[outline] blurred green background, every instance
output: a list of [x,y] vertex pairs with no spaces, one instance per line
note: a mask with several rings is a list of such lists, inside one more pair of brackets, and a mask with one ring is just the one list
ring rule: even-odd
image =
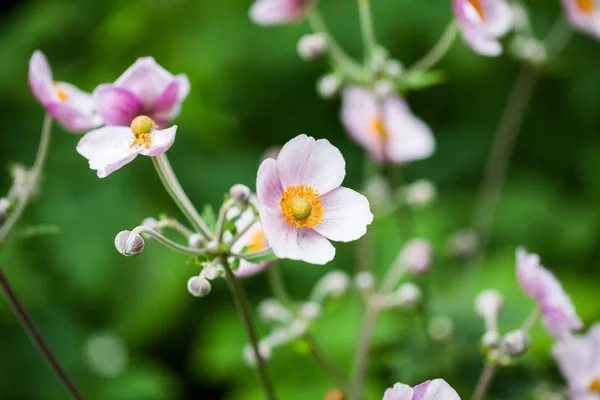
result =
[[[494,130],[520,65],[507,55],[493,60],[476,55],[459,40],[439,66],[449,78],[445,84],[408,96],[414,112],[429,123],[437,137],[438,151],[431,159],[411,164],[401,172],[407,181],[425,177],[438,185],[439,197],[435,203],[414,213],[417,234],[435,243],[437,259],[432,273],[417,281],[427,292],[426,316],[400,311],[386,312],[378,325],[370,371],[369,398],[380,399],[385,388],[398,381],[415,384],[434,377],[446,378],[467,400],[483,365],[478,343],[483,327],[472,307],[474,293],[489,286],[501,289],[508,300],[499,326],[505,331],[516,328],[534,306],[518,289],[514,277],[514,249],[521,244],[542,255],[543,264],[556,271],[588,326],[600,317],[598,262],[600,258],[600,141],[599,42],[576,34],[560,58],[545,69],[523,128],[508,175],[490,247],[482,268],[470,275],[463,261],[448,256],[447,237],[468,224]],[[160,185],[149,159],[142,158],[101,181],[74,150],[79,137],[55,128],[41,196],[26,213],[16,234],[0,254],[0,262],[52,347],[90,400],[261,399],[257,377],[241,360],[245,336],[224,282],[214,282],[211,295],[203,299],[191,298],[186,289],[187,279],[199,272],[188,260],[149,241],[140,257],[127,260],[113,249],[114,235],[160,213],[181,216]],[[296,55],[296,40],[309,29],[306,23],[266,29],[253,25],[247,15],[251,0],[87,0],[41,1],[3,2],[0,20],[0,159],[3,168],[15,161],[29,165],[33,159],[44,113],[27,88],[28,59],[36,48],[46,52],[58,80],[69,81],[90,92],[99,83],[114,81],[138,56],[151,55],[172,73],[188,73],[193,88],[178,119],[178,139],[168,155],[192,201],[216,206],[233,183],[253,186],[261,154],[270,146],[281,144],[300,133],[327,138],[341,150],[347,161],[346,187],[361,187],[363,151],[348,140],[338,120],[339,100],[321,101],[315,90],[315,80],[328,70],[326,60],[307,64]],[[372,0],[377,35],[394,57],[409,65],[431,48],[452,17],[450,0]],[[0,301],[0,400],[62,399],[66,396],[26,336],[5,301]],[[533,348],[518,365],[501,371],[492,388],[491,399],[546,399],[545,390],[559,391],[563,383],[548,352],[552,341],[539,325],[533,330]],[[270,368],[281,399],[319,399],[335,385],[297,345],[276,349]],[[349,371],[363,310],[355,293],[327,306],[313,333],[344,371]],[[353,244],[338,244],[336,260],[324,267],[282,260],[283,275],[294,297],[305,300],[313,284],[331,268],[354,271]],[[321,8],[334,34],[353,56],[361,56],[361,48],[356,5],[353,0],[322,0]],[[374,262],[379,275],[390,265],[405,238],[392,217],[375,220],[367,239],[376,242]],[[560,11],[559,1],[529,0],[534,26],[540,36],[545,35]],[[423,331],[423,321],[442,314],[452,318],[455,328],[450,340],[432,342]],[[270,294],[264,275],[245,280],[254,305]],[[59,234],[23,238],[26,228],[41,225],[60,228]],[[9,172],[0,174],[0,194],[9,189]],[[101,354],[90,361],[90,347]]]

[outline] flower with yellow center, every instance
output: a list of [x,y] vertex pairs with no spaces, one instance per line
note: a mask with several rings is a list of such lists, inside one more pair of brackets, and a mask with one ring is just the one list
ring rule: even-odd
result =
[[592,392],[596,393],[600,393],[600,378],[597,378],[593,379],[589,386],[589,390]]
[[266,237],[262,228],[260,228],[253,233],[251,238],[245,246],[249,246],[247,251],[250,252],[256,251],[264,249],[268,247],[268,243]]
[[483,7],[480,0],[468,0],[468,1],[471,5],[477,12],[483,21],[484,19],[485,21],[485,16]]
[[595,11],[595,7],[594,0],[575,0],[576,5],[583,13],[587,14],[591,14]]
[[376,136],[378,140],[379,140],[384,144],[388,141],[389,137],[389,135],[386,128],[385,127],[381,118],[379,117],[378,117],[372,121],[371,126],[372,130]]
[[281,210],[287,222],[290,226],[298,228],[302,227],[306,227],[310,229],[323,222],[323,210],[318,191],[307,185],[303,184],[296,186],[292,186],[285,189],[282,194],[282,198],[280,202]]
[[143,146],[146,148],[150,148],[152,141],[151,132],[156,128],[154,121],[150,117],[143,115],[134,118],[130,126],[131,130],[134,135],[134,138],[129,147],[139,147]]

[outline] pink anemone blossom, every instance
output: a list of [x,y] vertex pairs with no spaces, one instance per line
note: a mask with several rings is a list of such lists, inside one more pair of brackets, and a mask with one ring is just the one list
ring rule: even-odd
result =
[[517,261],[517,278],[522,289],[531,297],[536,300],[542,314],[544,324],[547,330],[559,339],[569,335],[572,331],[581,329],[583,325],[581,320],[577,314],[569,296],[565,292],[561,284],[552,272],[540,265],[540,260],[539,255],[528,253],[523,248],[519,248],[516,253]]
[[36,98],[46,110],[64,129],[74,132],[83,132],[94,128],[101,125],[101,119],[97,116],[93,99],[91,95],[82,91],[73,85],[65,82],[57,82],[53,80],[53,75],[45,55],[41,51],[36,50],[31,57],[29,67],[29,85],[32,92]]
[[563,0],[563,5],[567,15],[567,17],[571,24],[583,31],[591,34],[600,39],[600,0]]
[[498,39],[505,35],[510,29],[512,24],[512,17],[511,8],[505,0],[453,0],[455,16],[459,24],[464,41],[476,52],[485,56],[499,56],[502,52],[502,47]]
[[[266,238],[264,230],[260,221],[255,221],[254,212],[251,208],[247,208],[240,216],[235,223],[237,231],[243,233],[239,238],[232,246],[233,253],[240,253],[245,247],[247,252],[252,252],[267,249],[269,245]],[[255,275],[261,272],[270,265],[270,261],[263,261],[255,263],[241,259],[238,270],[234,271],[237,276],[242,277],[247,277]],[[232,218],[239,215],[239,208],[233,208],[228,214],[228,218]],[[258,202],[255,196],[252,196],[250,201],[257,206]]]
[[306,14],[315,0],[256,0],[249,10],[251,20],[258,25],[277,25],[296,22],[304,18]]
[[559,367],[569,386],[569,395],[572,400],[600,400],[600,324],[595,324],[586,335],[578,336],[571,336],[555,344],[552,350],[552,353],[557,362]]
[[182,103],[189,93],[190,85],[187,75],[183,74],[174,76],[163,68],[151,57],[144,57],[139,59],[130,67],[112,84],[102,84],[95,89],[93,95],[96,101],[99,113],[106,125],[121,126],[129,126],[135,117],[142,115],[146,115],[152,118],[158,127],[164,128],[170,122],[179,115]]
[[435,152],[435,140],[429,127],[412,113],[405,101],[398,96],[393,95],[380,100],[369,89],[358,87],[348,87],[343,93],[341,117],[342,122],[352,139],[368,151],[369,155],[379,163],[388,162],[401,164],[430,157]]
[[400,383],[396,383],[393,387],[386,390],[384,394],[383,400],[460,400],[460,398],[456,391],[445,381],[442,379],[436,379],[431,381],[427,381],[413,388],[407,385]]
[[166,129],[159,130],[151,119],[146,116],[139,116],[133,120],[130,127],[112,126],[106,126],[89,132],[82,137],[77,146],[77,152],[88,159],[90,168],[97,171],[98,177],[103,178],[135,159],[138,154],[149,156],[156,156],[168,150],[174,142],[177,127],[173,126]]
[[261,220],[267,240],[277,257],[299,260],[314,264],[324,264],[334,259],[335,249],[329,240],[346,242],[356,240],[365,234],[367,227],[373,220],[368,201],[364,196],[350,189],[340,186],[345,176],[345,161],[339,150],[324,139],[316,140],[305,135],[299,135],[283,146],[277,158],[264,160],[259,169],[257,179],[257,193]]

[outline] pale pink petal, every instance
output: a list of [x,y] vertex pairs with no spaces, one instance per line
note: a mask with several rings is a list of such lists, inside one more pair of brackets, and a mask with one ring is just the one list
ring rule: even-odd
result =
[[91,169],[96,170],[98,177],[103,178],[133,160],[141,150],[140,148],[131,146],[134,136],[130,129],[126,127],[107,126],[89,132],[82,137],[77,146],[78,153],[87,158]]
[[541,293],[541,287],[538,280],[540,265],[540,259],[538,255],[534,254],[528,254],[524,248],[518,248],[516,252],[517,264],[517,278],[522,289],[530,296],[534,298],[539,298]]
[[308,263],[313,264],[323,265],[331,261],[335,255],[335,249],[329,240],[314,230],[306,228],[297,229],[298,233],[297,242],[299,250],[301,254],[301,260]]
[[425,382],[415,387],[414,390],[413,400],[460,400],[460,397],[454,389],[443,379],[436,379],[434,380]]
[[49,114],[65,129],[72,132],[84,132],[94,128],[100,125],[99,120],[92,115],[86,114],[72,104],[70,103],[51,103],[46,107]]
[[283,189],[281,183],[278,168],[277,161],[273,159],[266,159],[261,165],[258,170],[256,188],[258,201],[260,205],[274,211],[281,213],[281,209],[280,202],[282,198]]
[[95,89],[93,94],[98,112],[103,121],[108,125],[123,126],[129,126],[132,120],[137,116],[144,114],[144,107],[142,101],[132,92],[126,89],[120,88],[110,84],[104,84],[99,86]]
[[583,10],[576,0],[563,0],[564,8],[568,19],[572,25],[581,30],[600,38],[600,2],[597,0],[593,0],[592,12],[587,12]]
[[504,0],[480,0],[486,16],[486,26],[489,32],[496,37],[502,37],[511,29],[513,20],[511,6]]
[[414,389],[409,386],[401,383],[397,383],[391,388],[387,389],[384,393],[383,400],[412,400],[413,393]]
[[183,102],[188,95],[190,91],[190,82],[188,76],[185,74],[179,74],[174,76],[175,80],[178,84],[178,101],[179,103]]
[[356,240],[361,237],[366,233],[367,227],[373,220],[373,216],[370,210],[369,202],[365,196],[351,189],[343,187],[340,187],[328,193],[320,198],[323,209],[323,222],[313,228],[314,230],[329,239],[335,241],[346,242]]
[[175,106],[178,101],[179,91],[179,85],[177,81],[173,80],[166,88],[162,94],[157,100],[152,109],[152,113],[158,113],[168,111]]
[[495,37],[488,33],[477,30],[469,27],[462,28],[462,35],[464,40],[473,50],[481,55],[492,57],[495,57],[501,55],[503,51],[500,42]]
[[258,25],[275,25],[295,22],[303,18],[312,1],[313,0],[256,0],[252,6],[251,6],[249,14],[252,21]]
[[348,87],[343,92],[342,99],[341,120],[346,130],[354,141],[365,149],[373,159],[379,162],[385,161],[384,145],[381,136],[374,127],[377,120],[382,120],[382,111],[374,94],[370,91],[364,88],[358,87]]
[[30,60],[28,77],[30,89],[38,101],[44,106],[52,102],[58,101],[58,95],[53,86],[53,81],[51,69],[46,58],[42,52],[37,49],[33,54]]
[[[254,222],[252,226],[242,235],[240,237],[237,242],[232,245],[232,251],[239,254],[245,246],[254,246],[258,245],[262,248],[261,243],[254,243],[257,237],[265,233],[260,222]],[[266,262],[252,263],[241,259],[239,267],[235,274],[240,277],[247,277],[255,275],[261,272],[269,266],[271,262]],[[242,215],[235,224],[239,232],[247,227],[246,226],[254,220],[252,210],[248,209]]]
[[274,210],[267,207],[262,203],[259,208],[260,218],[267,240],[271,247],[276,257],[281,258],[287,258],[297,260],[303,260],[304,254],[299,250],[298,235],[299,230],[294,227],[291,227],[285,219],[281,210]]
[[140,151],[141,154],[147,156],[155,156],[165,152],[173,145],[176,136],[177,126],[173,126],[169,128],[161,130],[154,130],[150,133],[151,139],[151,143],[150,148],[142,147]]
[[[502,52],[502,47],[498,40],[496,35],[491,31],[487,24],[478,11],[469,0],[454,0],[454,11],[461,30],[462,36],[465,42],[474,50],[481,55],[490,56],[499,56]],[[497,9],[492,5],[486,5],[486,10],[498,11],[498,21],[494,27],[495,31],[500,32],[504,27],[504,14],[502,8]],[[501,0],[488,0],[491,1],[503,1]]]
[[435,139],[429,127],[421,120],[412,114],[404,100],[397,96],[391,96],[384,101],[383,108],[385,127],[387,131],[388,139],[385,150],[387,159],[393,162],[401,164],[430,157],[435,152]]
[[299,135],[284,145],[277,159],[279,174],[283,188],[305,184],[317,190],[321,196],[340,186],[345,176],[345,161],[339,150],[328,141],[324,139],[317,140],[305,135]]
[[143,57],[136,60],[136,62],[123,73],[115,82],[115,86],[127,89],[136,95],[142,102],[146,110],[151,110],[154,105],[174,78],[171,74],[162,67],[151,57]]
[[265,262],[253,263],[242,259],[240,262],[239,268],[234,272],[236,276],[243,278],[254,276],[260,273],[270,266],[271,262]]

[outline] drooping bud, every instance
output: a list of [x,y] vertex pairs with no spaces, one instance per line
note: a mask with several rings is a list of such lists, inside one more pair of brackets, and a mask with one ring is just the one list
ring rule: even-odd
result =
[[377,80],[374,85],[373,90],[376,96],[381,99],[384,99],[395,93],[395,87],[393,81],[387,79]]
[[432,263],[433,257],[433,249],[427,240],[416,238],[408,241],[403,248],[400,255],[400,263],[407,268],[407,270],[414,274],[422,274],[428,271]]
[[340,389],[335,388],[328,391],[325,395],[323,399],[324,400],[347,400],[346,394]]
[[237,184],[232,186],[229,192],[232,199],[239,205],[243,207],[247,206],[249,201],[251,192],[249,188],[242,184]]
[[327,43],[325,35],[321,33],[314,34],[309,34],[302,36],[298,42],[297,47],[297,51],[299,55],[302,59],[306,61],[310,61],[320,57],[326,52],[327,48]]
[[355,279],[355,284],[359,291],[369,291],[373,289],[375,285],[375,281],[374,277],[372,273],[367,271],[361,271],[356,274]]
[[310,297],[312,301],[319,303],[323,301],[327,297],[340,297],[346,292],[350,284],[350,278],[345,272],[337,270],[332,270],[317,282]]
[[218,263],[204,263],[203,268],[200,274],[200,276],[204,278],[209,280],[213,280],[223,275],[224,274],[224,270],[222,266]]
[[404,67],[401,62],[400,62],[396,60],[389,60],[385,63],[384,68],[384,72],[391,78],[399,78],[404,72]]
[[395,293],[399,306],[408,307],[412,307],[416,305],[420,301],[422,297],[422,293],[420,288],[413,283],[409,282],[403,284],[399,287]]
[[195,233],[195,234],[190,235],[188,239],[188,245],[193,248],[201,248],[205,243],[205,238],[200,234]]
[[499,313],[503,306],[503,297],[501,293],[494,289],[487,289],[478,294],[475,299],[475,310],[477,314],[484,318],[486,325],[486,331],[497,331],[497,320]]
[[338,75],[332,74],[327,74],[318,79],[317,85],[317,91],[322,98],[327,99],[333,98],[338,93],[342,86],[342,81]]
[[430,319],[427,329],[429,336],[435,341],[444,342],[450,339],[453,333],[454,329],[454,324],[452,320],[447,316],[441,315],[443,316],[436,316]]
[[143,251],[144,247],[144,240],[141,235],[130,231],[125,230],[120,232],[119,232],[115,238],[115,246],[118,251],[122,254],[129,257],[137,256]]
[[418,207],[424,207],[430,204],[436,197],[437,193],[435,185],[431,181],[422,179],[423,180],[418,180],[408,185],[402,189],[403,193],[403,199],[405,203],[411,206]]
[[6,219],[9,210],[11,205],[11,202],[6,198],[0,198],[0,225],[2,225]]
[[500,339],[499,333],[496,331],[486,331],[482,337],[481,342],[481,343],[484,348],[488,350],[497,348],[499,343]]
[[509,332],[503,337],[502,342],[502,349],[505,354],[515,357],[520,356],[526,352],[529,347],[530,341],[529,335],[520,329]]
[[311,321],[317,319],[321,314],[321,304],[314,302],[307,302],[302,304],[299,310],[299,315],[303,318]]
[[187,285],[188,290],[193,296],[198,297],[204,297],[208,295],[211,291],[211,285],[209,281],[201,276],[196,276],[189,279]]

